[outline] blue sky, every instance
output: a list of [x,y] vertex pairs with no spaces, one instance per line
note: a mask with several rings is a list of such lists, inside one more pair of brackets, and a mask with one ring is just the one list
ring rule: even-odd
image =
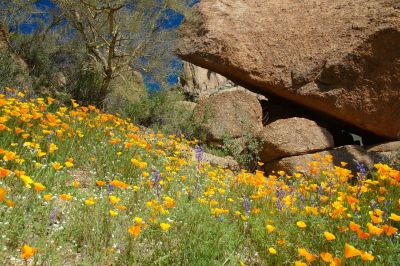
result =
[[[181,24],[184,18],[182,14],[178,13],[173,10],[167,10],[165,15],[158,23],[161,30],[175,29]],[[37,15],[34,18],[45,23],[50,21],[50,15],[45,13],[48,10],[53,10],[58,7],[50,0],[40,0],[35,3],[37,8],[44,12],[41,14]],[[160,88],[160,84],[156,82],[153,78],[151,74],[144,74],[144,80],[147,87],[150,91],[159,90]],[[20,29],[24,34],[29,34],[34,32],[40,24],[37,22],[23,23]],[[182,68],[182,60],[176,58],[171,61],[171,68],[179,72]],[[175,85],[178,81],[178,76],[176,74],[166,77],[167,81],[170,85]],[[187,0],[188,5],[192,6],[200,0]]]

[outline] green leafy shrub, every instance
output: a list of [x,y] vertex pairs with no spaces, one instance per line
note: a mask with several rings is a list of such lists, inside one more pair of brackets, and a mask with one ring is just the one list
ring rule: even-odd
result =
[[28,79],[28,75],[23,70],[15,61],[11,53],[5,50],[0,50],[0,92],[4,94],[4,88],[9,87],[22,88]]
[[115,111],[123,116],[130,117],[135,123],[151,128],[156,131],[160,131],[167,134],[175,134],[179,135],[183,134],[188,138],[204,139],[205,138],[199,126],[193,121],[193,111],[178,103],[184,100],[183,95],[173,90],[160,90],[162,91],[152,92],[142,95],[135,101],[122,100]]
[[245,131],[243,137],[239,139],[234,138],[228,134],[225,134],[223,141],[222,149],[225,153],[227,155],[234,157],[237,162],[242,166],[252,171],[256,170],[257,163],[260,159],[259,154],[261,151],[263,143],[262,139],[254,133],[250,131]]
[[69,89],[71,96],[83,104],[92,104],[98,101],[98,91],[101,85],[102,79],[100,73],[92,69],[89,69],[82,67],[82,70],[78,73],[76,83],[71,85]]
[[36,76],[38,77],[44,75],[48,75],[49,73],[49,69],[51,65],[50,57],[48,51],[42,47],[38,46],[33,46],[30,50],[26,52],[26,60],[31,70],[31,74]]

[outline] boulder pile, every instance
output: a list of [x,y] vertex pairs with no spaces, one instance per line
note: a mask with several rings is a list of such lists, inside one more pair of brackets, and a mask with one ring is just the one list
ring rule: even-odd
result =
[[[203,77],[200,83],[189,79],[185,86],[195,92],[197,98],[206,98],[195,110],[207,109],[218,117],[213,126],[207,125],[212,138],[220,138],[219,129],[229,132],[240,138],[242,133],[237,125],[243,122],[253,125],[250,129],[263,138],[264,145],[260,156],[267,167],[291,170],[298,164],[306,164],[317,154],[334,156],[333,165],[347,160],[355,168],[354,160],[370,166],[384,156],[398,160],[397,150],[400,130],[400,7],[396,0],[344,0],[330,1],[326,0],[304,1],[280,0],[202,0],[196,7],[201,18],[195,23],[185,23],[181,30],[182,42],[176,53],[183,59],[205,69],[186,64],[185,68]],[[227,81],[219,75],[227,77],[236,86],[264,95],[269,101],[258,102],[257,97],[236,93],[210,91],[210,87],[221,87]],[[368,146],[381,142],[392,142],[374,147]],[[361,136],[357,141],[352,133]],[[260,116],[260,106],[263,111]]]

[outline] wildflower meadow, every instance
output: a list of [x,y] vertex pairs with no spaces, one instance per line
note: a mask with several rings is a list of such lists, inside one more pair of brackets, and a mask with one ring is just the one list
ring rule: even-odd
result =
[[333,265],[400,265],[400,188],[400,171],[383,164],[377,164],[371,173],[361,163],[357,173],[346,169],[346,161],[333,168],[329,166],[333,158],[317,156],[307,169],[299,169],[296,173],[264,172],[262,162],[254,173],[244,170],[234,171],[210,164],[202,159],[202,150],[196,147],[196,140],[186,140],[184,136],[168,135],[142,128],[116,114],[107,114],[92,106],[81,106],[74,100],[66,107],[53,98],[28,99],[23,93],[7,88],[0,98],[0,265]]

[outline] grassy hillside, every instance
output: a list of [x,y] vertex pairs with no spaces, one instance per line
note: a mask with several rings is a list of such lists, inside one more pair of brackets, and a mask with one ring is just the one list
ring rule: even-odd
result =
[[400,245],[398,229],[400,225],[400,172],[382,164],[377,164],[375,173],[366,173],[360,165],[360,173],[352,173],[345,168],[345,162],[333,169],[326,168],[331,157],[317,158],[308,167],[297,173],[265,173],[260,170],[250,174],[244,170],[235,173],[201,161],[201,151],[190,148],[197,143],[176,135],[167,136],[145,130],[118,116],[103,113],[93,106],[83,107],[72,101],[70,107],[61,106],[52,98],[27,100],[22,93],[7,89],[8,96],[0,95],[0,265],[291,265],[356,265],[364,262],[373,265],[396,265],[400,259]]

